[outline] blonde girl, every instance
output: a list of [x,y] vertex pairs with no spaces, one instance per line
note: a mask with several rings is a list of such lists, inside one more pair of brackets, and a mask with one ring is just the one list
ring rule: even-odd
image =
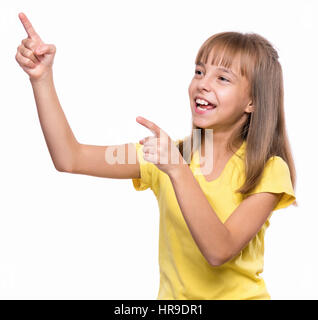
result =
[[[131,179],[136,190],[144,190],[151,188],[158,201],[160,213],[159,250],[160,284],[157,299],[271,299],[262,276],[264,258],[264,237],[272,212],[295,203],[295,168],[285,126],[282,70],[277,52],[267,40],[255,33],[224,32],[213,35],[204,42],[196,57],[194,75],[189,87],[190,109],[192,116],[192,131],[190,135],[175,141],[156,124],[142,117],[137,117],[137,122],[149,129],[152,134],[136,143],[129,143],[116,146],[98,146],[82,144],[76,140],[62,110],[54,87],[52,67],[56,49],[54,45],[43,42],[25,15],[20,12],[19,17],[28,35],[17,49],[16,60],[29,77],[33,90],[42,130],[55,167],[58,171],[110,178]],[[115,157],[122,151],[136,157],[136,162],[131,164],[130,156],[123,161],[106,161],[110,154]]]

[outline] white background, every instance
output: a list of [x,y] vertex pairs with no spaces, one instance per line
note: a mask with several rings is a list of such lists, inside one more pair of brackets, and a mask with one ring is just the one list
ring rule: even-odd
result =
[[159,211],[155,197],[150,189],[142,192],[135,191],[131,180],[118,180],[63,173],[56,171],[51,160],[39,123],[31,86],[28,77],[15,61],[16,49],[26,34],[18,16],[19,11],[26,13],[43,40],[56,45],[57,49],[54,65],[55,86],[65,114],[78,141],[82,143],[98,145],[113,145],[136,141],[152,134],[134,120],[139,114],[154,122],[176,139],[189,134],[191,129],[191,117],[188,87],[194,72],[194,61],[201,44],[214,33],[225,31],[255,32],[267,38],[278,51],[284,74],[286,123],[297,169],[297,185],[296,192],[299,208],[290,207],[275,212],[265,238],[265,262],[263,276],[272,299],[317,299],[317,213],[317,151],[316,146],[317,106],[317,1],[138,1],[23,1],[11,0],[0,2],[1,64],[0,119],[1,155],[0,159],[1,181],[0,224],[0,299],[156,299],[159,283],[158,249]]

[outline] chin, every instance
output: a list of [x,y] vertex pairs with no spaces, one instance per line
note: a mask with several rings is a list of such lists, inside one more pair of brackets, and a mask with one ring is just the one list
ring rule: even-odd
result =
[[202,121],[194,120],[193,123],[197,128],[206,129],[213,129],[214,125],[213,122]]

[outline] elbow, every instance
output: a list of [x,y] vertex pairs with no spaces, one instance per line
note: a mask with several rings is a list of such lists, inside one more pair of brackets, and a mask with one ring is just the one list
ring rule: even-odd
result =
[[210,259],[209,264],[213,267],[219,267],[223,265],[232,258],[230,257],[222,257],[218,258]]
[[55,161],[54,164],[56,170],[60,172],[71,173],[79,173],[76,169],[76,165],[77,161],[76,160],[78,156],[78,149],[80,145],[76,140],[76,145],[71,148],[68,149],[67,155],[66,155],[61,159],[58,160],[60,161]]
[[209,264],[213,267],[219,267],[223,265],[225,263],[223,259],[215,259],[211,260],[210,258]]
[[55,166],[55,169],[59,172],[65,172],[67,171],[63,168],[58,166]]
[[222,258],[211,260],[210,261],[210,265],[213,267],[219,267],[223,265],[231,259],[231,257],[227,258]]
[[72,166],[65,165],[55,164],[54,162],[54,166],[57,171],[61,172],[72,173],[73,171],[74,170],[70,167]]
[[213,267],[219,267],[223,265],[233,258],[234,256],[233,251],[230,249],[226,250],[222,251],[224,252],[217,254],[219,255],[213,255],[213,257],[209,259],[209,264]]

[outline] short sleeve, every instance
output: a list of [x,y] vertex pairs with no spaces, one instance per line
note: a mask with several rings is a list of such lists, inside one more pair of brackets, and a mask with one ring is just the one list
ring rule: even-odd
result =
[[143,159],[143,153],[142,149],[143,147],[144,146],[139,143],[135,143],[136,153],[137,151],[137,156],[140,166],[140,178],[133,178],[132,180],[135,190],[140,191],[145,190],[152,187],[153,178],[154,164]]
[[293,203],[296,199],[293,188],[290,173],[289,168],[286,162],[279,156],[271,157],[267,162],[263,172],[262,177],[260,181],[256,187],[250,192],[247,195],[264,192],[277,193],[282,193],[280,200],[273,210],[273,211],[287,207]]

